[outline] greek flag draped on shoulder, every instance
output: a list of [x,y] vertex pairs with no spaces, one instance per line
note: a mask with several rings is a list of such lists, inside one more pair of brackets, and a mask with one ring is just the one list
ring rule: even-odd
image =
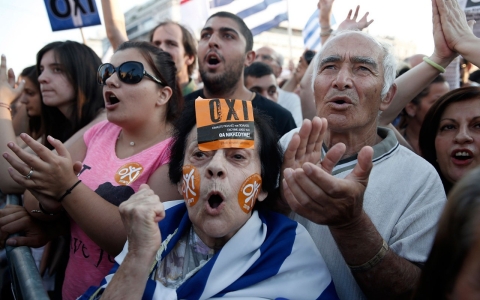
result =
[[[273,212],[253,211],[252,216],[238,232],[206,263],[192,276],[185,280],[176,290],[163,286],[160,282],[153,280],[155,270],[150,274],[142,299],[208,299],[212,298],[271,299],[338,299],[332,279],[323,259],[310,236],[304,227],[282,215]],[[166,218],[159,223],[162,237],[161,260],[167,256],[181,237],[188,232],[191,226],[184,200],[165,203],[166,207]],[[101,295],[128,252],[128,241],[122,252],[115,258],[116,264],[102,282],[100,287],[92,287],[79,299],[95,299]]]

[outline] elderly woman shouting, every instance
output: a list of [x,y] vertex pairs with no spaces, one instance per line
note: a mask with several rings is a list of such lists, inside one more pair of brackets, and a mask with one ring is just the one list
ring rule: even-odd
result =
[[119,208],[128,236],[128,240],[112,271],[102,282],[100,287],[91,287],[81,299],[205,299],[214,297],[243,298],[338,299],[328,270],[318,250],[307,232],[300,224],[272,211],[273,194],[281,165],[281,154],[274,131],[265,118],[252,110],[251,103],[247,101],[224,99],[198,99],[185,109],[176,126],[172,150],[169,177],[183,195],[184,200],[163,203],[146,184]]

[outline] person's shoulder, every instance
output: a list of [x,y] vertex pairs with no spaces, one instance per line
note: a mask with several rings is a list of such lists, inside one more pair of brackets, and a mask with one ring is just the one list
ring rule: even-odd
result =
[[167,210],[175,207],[180,208],[182,207],[182,203],[184,206],[185,202],[184,200],[172,200],[170,201],[163,202],[164,209]]
[[422,189],[428,189],[434,186],[443,192],[443,186],[439,175],[436,169],[429,163],[425,159],[403,146],[399,145],[397,149],[380,162],[376,163],[371,175],[372,180],[384,180],[387,173],[390,174],[389,177],[398,179],[402,184],[404,186],[409,186],[413,191],[416,187]]
[[204,98],[203,89],[199,89],[199,90],[194,91],[186,95],[184,95],[184,100],[187,101],[194,101],[197,97],[201,97]]
[[114,132],[116,132],[119,127],[116,125],[112,123],[107,120],[103,120],[93,125],[88,129],[85,131],[84,136],[91,137],[98,135],[103,135],[108,134]]
[[291,231],[296,236],[299,232],[296,231],[301,230],[300,231],[306,230],[303,226],[296,221],[280,213],[274,211],[262,209],[258,211],[259,216],[262,221],[267,227],[271,229],[275,228],[275,231],[283,232],[287,232]]
[[435,168],[427,161],[422,157],[409,149],[401,145],[399,145],[398,150],[399,153],[405,161],[408,161],[408,164],[406,164],[406,167],[415,168],[415,169],[419,168],[426,171],[431,172],[436,172]]
[[252,106],[255,108],[265,111],[266,113],[280,115],[290,115],[291,117],[291,113],[286,109],[277,103],[262,96],[257,93],[255,97],[253,98],[252,102]]
[[292,92],[286,91],[280,88],[278,90],[279,97],[279,102],[282,101],[300,101],[300,97],[296,94]]
[[182,93],[183,95],[187,95],[195,91],[197,87],[194,80],[191,78],[190,77],[188,84],[182,87]]

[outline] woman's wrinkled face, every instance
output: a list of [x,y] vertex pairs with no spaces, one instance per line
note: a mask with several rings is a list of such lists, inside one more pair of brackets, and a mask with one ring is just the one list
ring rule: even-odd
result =
[[480,164],[480,99],[476,98],[450,104],[445,110],[440,121],[435,141],[435,145],[437,160],[442,174],[450,183],[455,183],[459,180],[469,171]]
[[[251,216],[251,212],[245,212],[238,202],[250,204],[253,208],[255,199],[239,199],[239,191],[243,191],[248,178],[261,174],[261,166],[259,154],[257,149],[243,149],[235,148],[221,149],[214,151],[202,151],[198,148],[197,135],[197,127],[195,126],[190,133],[187,140],[184,160],[184,182],[179,185],[179,191],[184,194],[190,219],[197,234],[208,247],[217,249],[221,247],[244,225]],[[268,194],[261,191],[261,185],[258,189],[258,201],[263,201]],[[198,195],[193,205],[187,201],[192,191]],[[255,147],[260,147],[259,142],[255,140]],[[186,189],[190,193],[187,198],[185,194]],[[245,189],[249,194],[253,189]],[[192,175],[200,177],[196,178],[187,177]],[[189,172],[185,171],[186,165]]]

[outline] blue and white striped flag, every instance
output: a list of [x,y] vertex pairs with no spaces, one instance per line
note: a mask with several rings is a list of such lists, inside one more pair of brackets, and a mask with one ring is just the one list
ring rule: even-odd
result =
[[[312,50],[319,51],[321,47],[320,31],[321,31],[319,20],[319,11],[317,8],[314,13],[310,17],[307,22],[302,32],[302,34],[304,41],[305,48]],[[334,16],[332,14],[331,19],[331,26],[335,25],[336,23]]]
[[[324,261],[311,237],[304,227],[282,215],[271,212],[254,210],[251,217],[215,255],[188,273],[178,287],[165,287],[160,280],[166,267],[164,263],[168,254],[176,252],[179,242],[192,228],[184,200],[165,202],[165,217],[159,224],[162,239],[162,245],[157,254],[157,261],[147,281],[142,299],[155,300],[228,298],[243,299],[305,299],[338,300],[333,281]],[[79,300],[94,300],[99,299],[128,253],[128,240],[122,252],[115,258],[116,264],[98,287],[91,287]]]
[[287,5],[286,0],[253,0],[249,1],[241,0],[210,0],[210,14],[213,14],[219,11],[227,11],[235,14],[242,18],[251,31],[253,35],[256,35],[279,25],[283,21],[289,20],[288,19]]

